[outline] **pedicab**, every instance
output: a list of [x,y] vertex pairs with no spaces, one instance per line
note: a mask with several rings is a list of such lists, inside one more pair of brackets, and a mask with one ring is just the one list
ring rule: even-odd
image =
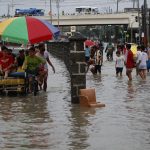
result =
[[[28,90],[28,82],[27,82],[28,80],[25,72],[13,72],[15,73],[10,73],[8,77],[6,78],[5,78],[2,76],[0,76],[0,94],[2,95],[10,93],[13,94],[25,94],[23,95],[27,94]],[[35,90],[34,95],[36,95],[37,91],[36,92]]]
[[[60,32],[58,28],[54,26],[47,21],[34,17],[28,16],[25,16],[21,17],[16,17],[10,18],[5,20],[0,23],[0,34],[1,40],[6,42],[13,43],[21,44],[25,45],[26,48],[28,46],[26,45],[31,45],[47,41],[54,39],[58,37]],[[4,80],[3,76],[0,76],[0,93],[15,92],[19,93],[28,94],[29,85],[29,81],[28,74],[26,71],[19,71],[19,70],[16,72],[10,73],[8,77]],[[32,83],[33,85],[33,91],[34,95],[36,95],[38,91],[38,84],[35,75],[32,75],[33,79]]]

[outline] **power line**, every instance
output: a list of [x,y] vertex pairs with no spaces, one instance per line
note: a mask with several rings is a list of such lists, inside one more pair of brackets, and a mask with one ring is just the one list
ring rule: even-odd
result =
[[[95,6],[99,8],[100,10],[103,7],[107,6],[112,7],[114,8],[112,9],[115,9],[117,1],[117,0],[64,0],[64,2],[61,2],[60,0],[60,8],[63,9],[72,8],[71,12],[72,11],[74,11],[74,8],[80,6],[84,6],[88,5],[91,6]],[[11,5],[13,1],[13,4],[17,3],[21,5],[21,4],[24,5],[24,8],[31,7],[41,7],[46,10],[49,10],[49,0],[28,0],[24,1],[16,0],[0,0],[0,8],[5,6],[7,7],[9,3]],[[134,0],[118,0],[119,2],[119,4],[123,4],[126,3],[129,5],[128,6],[132,4]],[[56,1],[54,0],[52,0],[52,8],[55,9],[56,9]],[[66,10],[69,11],[70,11],[70,9]],[[16,8],[16,7],[17,6],[13,7]],[[144,0],[139,0],[142,1]],[[129,3],[130,1],[130,4],[128,4]],[[120,8],[119,5],[118,7]],[[20,8],[22,8],[21,6]]]

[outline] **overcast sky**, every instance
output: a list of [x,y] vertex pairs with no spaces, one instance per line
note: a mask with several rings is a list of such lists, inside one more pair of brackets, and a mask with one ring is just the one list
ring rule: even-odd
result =
[[[82,6],[93,6],[98,7],[99,11],[104,13],[110,10],[111,9],[114,13],[116,10],[116,1],[118,0],[60,0],[60,8],[59,6],[60,14],[63,10],[66,13],[74,13],[75,11],[75,7]],[[7,14],[8,12],[8,7],[10,10],[10,14],[14,14],[16,8],[26,8],[24,9],[31,8],[40,8],[45,10],[45,14],[49,14],[48,13],[50,9],[50,0],[0,0],[0,15]],[[133,7],[133,2],[130,2],[133,0],[121,0],[121,2],[119,2],[119,10],[122,11],[126,7],[130,8]],[[56,0],[52,0],[52,11],[53,13],[57,13],[56,2]],[[141,5],[143,4],[144,0],[139,0]],[[147,0],[148,5],[150,8],[150,0]]]

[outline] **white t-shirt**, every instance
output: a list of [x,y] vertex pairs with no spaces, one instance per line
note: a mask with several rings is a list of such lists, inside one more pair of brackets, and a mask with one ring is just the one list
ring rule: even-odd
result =
[[141,59],[141,63],[139,65],[139,69],[147,69],[147,63],[146,63],[148,59],[148,56],[146,52],[142,52]]
[[142,52],[141,51],[137,51],[136,58],[136,63],[139,63],[140,59],[141,61]]
[[120,57],[116,56],[116,68],[123,68],[124,67],[124,63],[125,59],[124,56],[121,55]]
[[47,62],[47,58],[49,58],[49,54],[48,51],[44,51],[44,55],[41,55],[40,52],[36,53],[36,56],[43,58],[46,62],[44,66],[47,70],[48,67]]

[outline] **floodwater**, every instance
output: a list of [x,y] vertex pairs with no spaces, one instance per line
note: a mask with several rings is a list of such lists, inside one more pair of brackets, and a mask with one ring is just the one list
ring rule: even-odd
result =
[[49,73],[48,90],[46,93],[42,92],[37,96],[30,95],[25,97],[0,97],[0,150],[79,150],[150,150],[150,73],[149,73],[146,81],[142,81],[140,78],[135,76],[135,70],[133,73],[133,79],[132,83],[129,83],[124,70],[122,78],[116,78],[115,74],[114,63],[105,61],[102,68],[102,75],[93,76],[89,71],[87,74],[87,88],[91,87],[96,89],[97,101],[100,101],[106,104],[106,107],[100,108],[85,108],[81,107],[77,104],[71,104],[70,87],[70,78],[63,62],[52,56],[50,56],[53,63],[56,69],[56,74],[53,74],[51,68],[49,68]]

